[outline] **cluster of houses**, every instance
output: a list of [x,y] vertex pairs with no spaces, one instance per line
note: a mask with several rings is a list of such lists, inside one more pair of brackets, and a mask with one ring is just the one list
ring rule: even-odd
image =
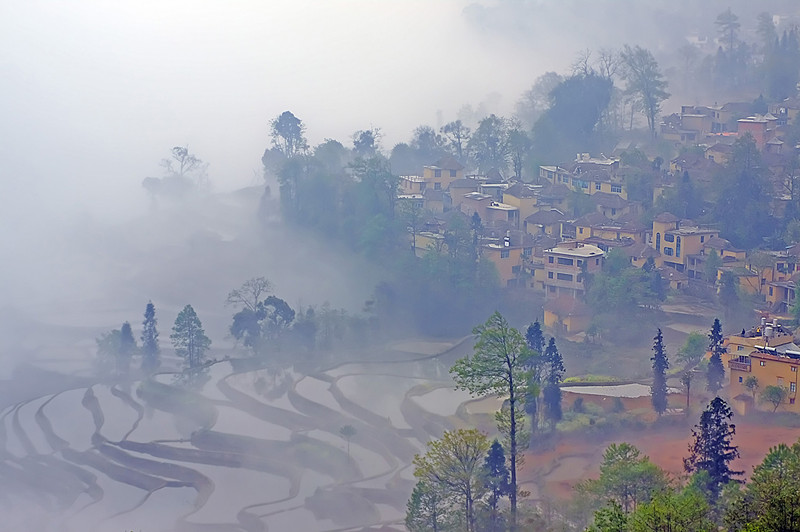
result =
[[[648,262],[659,271],[672,290],[683,290],[693,283],[716,284],[726,270],[735,276],[742,290],[763,296],[773,314],[785,314],[794,303],[796,282],[800,276],[800,245],[778,252],[759,252],[772,258],[770,265],[754,265],[749,254],[720,237],[718,228],[699,225],[666,212],[658,214],[647,227],[641,221],[641,204],[629,200],[619,158],[578,154],[573,162],[560,166],[541,166],[538,184],[504,181],[500,173],[484,176],[465,176],[463,166],[449,155],[423,168],[422,176],[401,176],[399,201],[412,202],[430,214],[422,227],[415,229],[414,246],[420,256],[430,248],[443,249],[446,229],[456,216],[468,227],[478,215],[481,223],[479,252],[495,265],[502,285],[509,288],[538,291],[545,295],[545,326],[561,328],[565,333],[579,332],[587,327],[591,317],[583,301],[585,286],[583,276],[600,270],[605,254],[612,249],[620,249],[635,267],[642,267]],[[571,195],[574,190],[582,191],[595,208],[583,216],[572,216]],[[711,121],[711,128],[724,129],[727,125]],[[717,258],[710,268],[706,262],[713,256]],[[671,165],[681,164],[678,158]]]

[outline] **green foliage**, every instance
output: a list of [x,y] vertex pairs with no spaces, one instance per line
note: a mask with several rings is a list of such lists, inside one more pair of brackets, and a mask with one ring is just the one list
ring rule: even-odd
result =
[[299,119],[289,111],[285,111],[270,122],[270,130],[273,146],[289,159],[305,151],[308,147],[304,134],[305,130],[305,126],[300,119]]
[[695,218],[701,215],[703,207],[702,195],[700,191],[696,190],[688,172],[685,171],[680,179],[678,179],[677,185],[665,191],[655,203],[655,208],[656,212],[669,212],[681,218]]
[[759,397],[760,401],[766,403],[771,403],[773,406],[773,412],[775,412],[780,405],[785,402],[789,394],[788,389],[782,386],[774,385],[769,385],[764,388]]
[[723,262],[716,250],[712,249],[707,256],[704,266],[704,273],[707,284],[715,284],[717,279],[717,271],[723,264]]
[[650,502],[641,505],[629,519],[629,532],[717,532],[718,526],[709,518],[710,512],[709,504],[699,491],[689,488],[685,488],[679,491],[667,490],[655,494]]
[[424,455],[416,455],[413,461],[415,477],[456,499],[463,509],[468,532],[475,530],[475,501],[481,498],[486,490],[481,467],[486,454],[491,447],[485,434],[475,429],[460,429],[453,431],[446,431],[441,439],[428,442],[428,449]]
[[556,423],[562,419],[562,393],[560,387],[565,371],[563,363],[563,359],[559,352],[555,343],[555,339],[551,336],[542,358],[543,366],[543,379],[544,383],[543,394],[543,401],[545,409],[545,415],[551,424],[551,428],[555,427]]
[[185,368],[191,371],[196,369],[203,365],[205,361],[205,353],[210,346],[211,341],[205,334],[200,320],[191,305],[186,305],[183,310],[179,313],[176,319],[170,336],[177,355],[185,359]]
[[707,345],[705,335],[704,335],[698,331],[692,331],[688,335],[684,344],[678,352],[677,357],[687,368],[694,367],[702,358],[705,354]]
[[575,153],[586,151],[598,146],[601,140],[598,135],[598,125],[603,114],[610,102],[614,84],[608,79],[593,73],[573,75],[554,87],[550,94],[550,107],[536,122],[533,128],[533,143],[535,152],[541,157],[545,156],[552,160],[563,160],[573,157]]
[[744,384],[746,388],[750,391],[755,399],[755,394],[760,385],[756,376],[750,375],[745,380]]
[[621,250],[615,248],[606,255],[602,271],[594,275],[586,297],[588,305],[592,308],[599,327],[608,330],[614,329],[618,333],[620,328],[628,324],[635,317],[640,321],[646,314],[646,309],[656,309],[666,297],[665,284],[658,271],[634,268]]
[[503,447],[498,441],[494,440],[485,458],[483,466],[483,475],[488,493],[487,504],[488,508],[487,525],[483,528],[490,532],[500,532],[505,529],[499,505],[501,497],[507,497],[511,491],[510,479]]
[[504,176],[508,166],[510,155],[510,142],[511,122],[504,118],[492,114],[481,120],[477,128],[470,138],[468,146],[470,158],[479,171],[485,173],[492,169],[498,169]]
[[666,91],[667,83],[663,78],[658,65],[651,52],[638,46],[632,47],[625,45],[621,54],[623,65],[623,78],[627,82],[626,93],[634,97],[636,102],[646,117],[651,135],[655,139],[655,120],[661,108],[661,103],[671,95]]
[[737,447],[732,444],[732,438],[735,434],[735,425],[728,423],[734,415],[725,401],[716,396],[701,415],[700,422],[692,431],[694,441],[689,445],[690,456],[684,459],[684,468],[689,473],[701,471],[708,474],[708,485],[704,488],[716,498],[719,494],[722,486],[734,480],[734,477],[741,475],[741,471],[730,470],[730,463],[740,456]]
[[411,532],[436,532],[450,529],[449,523],[453,518],[451,509],[452,503],[445,489],[438,483],[419,480],[415,486],[407,505],[405,521],[406,528]]
[[724,367],[722,362],[721,355],[724,350],[722,343],[723,339],[722,332],[722,328],[718,318],[716,318],[712,326],[711,332],[708,336],[709,340],[708,350],[712,352],[706,371],[707,389],[712,393],[717,394],[722,387],[724,382],[725,374]]
[[154,305],[151,301],[147,304],[144,316],[143,327],[141,337],[142,346],[141,347],[142,356],[141,369],[147,374],[151,373],[157,369],[160,364],[159,356],[160,352],[158,341],[157,320],[155,316],[155,309]]
[[120,330],[116,329],[103,334],[95,340],[97,348],[96,352],[97,356],[95,364],[98,374],[105,376],[110,376],[115,374],[117,370],[118,364],[117,360],[121,351]]
[[717,196],[713,212],[714,217],[722,229],[721,235],[740,248],[749,249],[761,244],[763,237],[770,235],[774,229],[774,220],[768,215],[770,195],[766,168],[762,162],[760,153],[753,138],[749,133],[735,140],[731,158],[719,176]]
[[651,462],[647,456],[643,456],[638,448],[627,443],[620,444],[611,444],[604,453],[602,463],[600,467],[600,477],[582,482],[578,487],[579,491],[589,495],[598,503],[604,503],[610,501],[619,506],[626,515],[636,510],[637,506],[650,500],[653,494],[665,489],[667,485],[667,476],[660,468]]
[[664,345],[662,332],[659,327],[657,334],[654,338],[654,343],[653,348],[654,356],[651,358],[653,371],[653,382],[651,388],[651,399],[654,410],[660,416],[666,411],[668,399],[668,390],[666,380],[666,372],[669,368],[669,364],[665,346]]
[[524,400],[527,389],[528,375],[526,368],[534,354],[528,347],[522,334],[510,325],[499,312],[495,312],[485,324],[475,327],[473,332],[478,338],[474,348],[473,356],[459,359],[450,370],[458,389],[466,390],[477,396],[496,395],[506,397],[509,409],[508,437],[510,441],[511,481],[511,501],[512,525],[516,523],[516,507],[517,485],[516,481],[517,441],[517,415],[523,411],[519,407]]
[[744,489],[736,493],[725,514],[725,523],[730,531],[771,531],[800,532],[800,443],[796,443],[790,447],[784,444],[771,448],[761,464],[755,467],[748,483]]

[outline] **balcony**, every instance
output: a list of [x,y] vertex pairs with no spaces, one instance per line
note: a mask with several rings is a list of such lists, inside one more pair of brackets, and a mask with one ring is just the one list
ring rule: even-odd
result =
[[751,372],[751,364],[738,361],[731,360],[728,362],[730,370],[734,370],[746,372]]

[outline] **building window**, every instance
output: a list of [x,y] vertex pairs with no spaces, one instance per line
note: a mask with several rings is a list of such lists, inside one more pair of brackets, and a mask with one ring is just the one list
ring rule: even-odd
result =
[[450,170],[450,176],[451,178],[455,178],[457,174],[457,171],[455,170]]
[[434,175],[438,178],[442,176],[442,174],[441,170],[435,170]]
[[611,185],[611,192],[614,193],[622,193],[622,186],[620,185]]
[[612,208],[611,211],[612,216],[615,215],[616,215],[616,208]]
[[583,260],[579,259],[577,261],[577,266],[580,267],[583,265]]
[[554,264],[554,258],[553,256],[549,256],[548,258],[548,262],[552,264],[553,262]]
[[577,229],[579,230],[579,234],[583,234],[583,229],[584,228],[580,227]]
[[501,251],[500,256],[502,259],[509,258],[510,252],[508,249],[504,249],[502,250]]
[[675,235],[667,233],[667,234],[664,235],[664,241],[666,242],[670,242],[670,243],[675,241]]
[[759,360],[759,365],[763,367],[767,364],[764,363],[766,362],[762,360],[760,362]]
[[512,273],[517,274],[520,272],[520,266],[518,265],[512,267]]
[[556,291],[556,287],[551,285],[551,286],[548,287],[550,293],[555,293]]
[[558,273],[557,275],[557,279],[563,281],[573,281],[573,276],[570,274],[562,273]]
[[739,345],[738,347],[737,345],[737,351],[741,351],[744,350],[744,346]]
[[797,371],[797,367],[793,366],[791,368],[791,372],[795,372]]
[[660,233],[656,233],[656,250],[659,251],[660,251],[661,243],[661,238]]
[[562,257],[558,257],[558,264],[572,266],[574,263],[573,259],[566,258]]
[[420,192],[424,192],[426,188],[426,184],[427,183],[423,182],[421,183],[420,184]]
[[548,277],[549,279],[553,279],[554,276],[552,271],[550,272],[548,272]]
[[676,257],[680,257],[681,245],[681,237],[679,236],[677,237],[676,246]]
[[435,182],[434,185],[434,190],[441,190],[441,183],[439,182]]
[[703,243],[704,241],[704,237],[702,234],[700,237],[700,242]]
[[528,258],[532,256],[532,248],[530,247],[526,248],[523,248],[523,256],[528,257]]
[[769,287],[769,296],[773,296],[773,287],[771,287],[773,286]]
[[793,397],[792,396],[789,400],[789,402],[791,405],[795,404],[795,398]]
[[601,184],[600,182],[596,182],[595,185],[595,190],[600,191],[601,189]]
[[738,379],[738,382],[741,383],[743,382],[743,378],[741,375]]
[[663,249],[663,253],[668,256],[672,256],[673,255],[673,251],[671,247],[664,247]]
[[791,382],[790,385],[790,392],[792,393],[796,393],[796,386],[797,386],[795,382]]
[[601,259],[597,258],[595,264],[598,265],[599,265],[600,260]]

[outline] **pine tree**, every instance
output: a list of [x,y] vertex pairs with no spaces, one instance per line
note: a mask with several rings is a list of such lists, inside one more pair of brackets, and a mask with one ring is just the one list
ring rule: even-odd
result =
[[489,531],[499,531],[504,529],[500,516],[499,507],[499,498],[510,494],[509,470],[506,466],[506,461],[503,446],[495,439],[486,456],[483,467],[483,472],[485,479],[485,486],[488,490],[489,522]]
[[722,486],[734,480],[734,476],[739,476],[743,472],[731,470],[729,464],[739,456],[738,448],[732,444],[732,438],[735,433],[735,425],[729,423],[733,415],[732,411],[724,400],[716,396],[701,415],[700,423],[692,430],[694,441],[689,446],[690,457],[684,459],[684,467],[686,471],[692,473],[705,472],[707,476],[707,488],[715,497],[719,495]]
[[654,355],[651,359],[653,371],[653,383],[651,387],[651,398],[653,407],[660,417],[666,411],[667,405],[667,394],[666,371],[669,367],[668,359],[665,348],[661,329],[659,328],[657,334],[654,338],[654,343],[653,347]]
[[136,342],[133,336],[131,327],[129,322],[124,322],[120,330],[119,343],[119,350],[117,358],[117,371],[118,375],[128,375],[130,368],[130,363],[133,355],[136,349]]
[[565,370],[562,358],[555,344],[555,340],[552,336],[545,351],[543,359],[544,371],[544,379],[543,400],[547,417],[551,423],[551,428],[555,429],[555,424],[562,419],[562,395],[560,387]]
[[713,324],[709,337],[709,349],[712,353],[709,362],[707,372],[707,389],[716,395],[723,385],[725,375],[725,371],[722,362],[721,355],[724,351],[722,344],[723,338],[721,325],[717,317]]
[[211,342],[205,334],[200,320],[191,305],[186,305],[182,311],[178,314],[173,327],[173,334],[170,335],[173,345],[177,354],[185,359],[187,369],[194,370],[198,368],[203,364],[205,351],[209,348]]
[[528,326],[525,336],[526,342],[528,346],[535,354],[529,360],[528,368],[529,370],[527,391],[524,404],[525,412],[531,417],[531,428],[534,432],[538,429],[539,421],[539,398],[541,391],[541,376],[538,365],[541,361],[541,356],[544,350],[544,338],[540,323],[537,321]]
[[544,349],[544,338],[540,323],[537,321],[528,326],[525,337],[528,347],[533,351],[540,353],[542,353]]
[[160,364],[159,356],[160,352],[158,341],[157,320],[155,316],[155,308],[151,300],[147,305],[144,315],[143,328],[141,336],[142,348],[141,346],[142,356],[141,368],[144,373],[149,374],[156,370]]

